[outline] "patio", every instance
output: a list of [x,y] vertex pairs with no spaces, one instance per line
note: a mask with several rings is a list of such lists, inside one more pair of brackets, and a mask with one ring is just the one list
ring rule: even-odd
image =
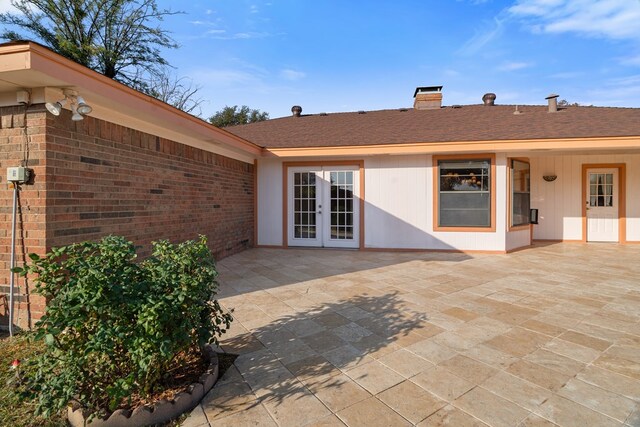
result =
[[403,253],[289,249],[252,249],[220,261],[221,304],[234,310],[235,322],[223,342],[224,351],[240,354],[235,363],[183,425],[188,426],[256,425],[265,426],[411,426],[554,426],[640,426],[640,245],[578,244],[543,244],[508,255],[473,255],[457,253]]

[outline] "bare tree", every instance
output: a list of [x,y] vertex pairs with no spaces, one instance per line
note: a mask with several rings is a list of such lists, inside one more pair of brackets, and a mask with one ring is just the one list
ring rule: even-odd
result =
[[165,68],[159,72],[153,73],[150,78],[145,84],[147,88],[143,90],[150,95],[181,110],[199,117],[202,113],[201,106],[204,100],[197,95],[202,86],[194,84],[190,78],[184,77],[176,77],[169,69]]
[[11,0],[12,5],[19,13],[4,12],[0,14],[0,22],[3,26],[0,38],[12,40],[22,40],[31,38],[19,33],[25,31],[56,52],[68,58],[97,71],[109,77],[136,88],[143,87],[144,80],[159,67],[164,67],[169,64],[161,55],[160,48],[176,48],[177,45],[166,30],[157,25],[165,17],[177,13],[158,8],[155,0]]

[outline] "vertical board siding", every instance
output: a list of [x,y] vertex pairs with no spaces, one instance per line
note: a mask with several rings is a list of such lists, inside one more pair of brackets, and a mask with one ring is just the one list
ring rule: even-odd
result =
[[258,164],[258,237],[257,244],[265,246],[280,246],[284,244],[282,240],[283,232],[282,228],[283,206],[283,192],[282,161],[275,159],[259,159]]
[[[582,241],[582,207],[586,200],[582,192],[582,164],[590,164],[625,163],[627,176],[626,202],[627,232],[626,237],[627,241],[640,241],[640,199],[635,185],[640,178],[640,154],[621,154],[589,155],[576,155],[550,156],[531,157],[531,208],[539,208],[539,224],[534,226],[534,240],[553,240]],[[558,178],[552,182],[544,182],[543,175],[556,174]]]

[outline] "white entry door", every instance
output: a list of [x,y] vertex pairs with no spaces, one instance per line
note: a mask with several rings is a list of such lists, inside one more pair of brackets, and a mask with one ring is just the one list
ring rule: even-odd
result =
[[618,168],[613,169],[587,169],[587,176],[586,212],[587,222],[587,241],[596,242],[619,242],[619,213]]
[[359,168],[355,167],[347,167],[289,168],[288,185],[288,246],[330,247],[359,248],[359,225],[360,205],[358,196],[359,192]]

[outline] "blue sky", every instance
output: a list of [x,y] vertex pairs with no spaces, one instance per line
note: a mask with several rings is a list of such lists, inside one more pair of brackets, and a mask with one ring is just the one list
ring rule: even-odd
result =
[[205,117],[226,105],[245,105],[269,112],[272,118],[289,115],[292,104],[302,105],[304,113],[368,110],[412,106],[414,89],[418,86],[443,85],[443,103],[447,105],[479,103],[484,92],[497,93],[497,104],[543,104],[548,93],[558,93],[562,99],[589,105],[640,107],[640,0],[471,0],[375,1],[215,0],[177,3],[162,0],[159,5],[186,12],[167,19],[166,23],[181,47],[167,53],[167,59],[178,68],[177,73],[190,77],[202,87],[201,95],[209,101],[202,108]]
[[418,86],[443,85],[444,105],[479,103],[485,92],[496,92],[498,104],[543,104],[548,93],[558,93],[562,99],[589,105],[640,107],[640,0],[405,0],[389,1],[217,0],[182,2],[158,0],[159,7],[186,12],[168,17],[162,25],[170,31],[181,48],[165,52],[166,59],[175,66],[177,75],[190,77],[201,89],[200,94],[206,101],[201,108],[204,118],[226,105],[247,105],[270,113],[272,118],[289,115],[292,104],[302,105],[304,113],[369,110],[412,106],[414,89]]

